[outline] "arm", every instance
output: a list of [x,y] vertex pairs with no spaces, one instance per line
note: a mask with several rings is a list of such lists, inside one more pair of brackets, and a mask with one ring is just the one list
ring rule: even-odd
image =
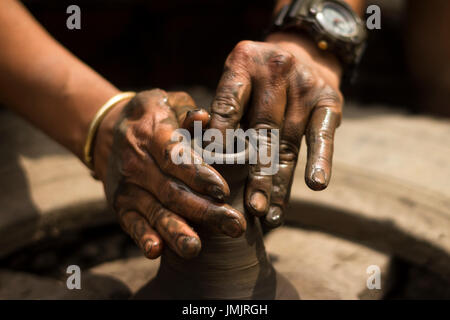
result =
[[83,146],[90,122],[100,106],[120,91],[79,60],[53,39],[29,13],[20,2],[13,0],[1,0],[0,8],[0,98],[4,104],[20,114],[61,144],[71,151],[81,159]]
[[[217,172],[205,163],[177,166],[164,156],[179,144],[171,141],[172,135],[181,123],[199,120],[206,124],[209,119],[207,112],[196,111],[195,102],[185,93],[168,93],[162,90],[152,90],[139,93],[131,101],[124,101],[109,112],[100,125],[94,145],[94,164],[96,176],[103,182],[107,200],[118,216],[119,222],[150,259],[160,256],[163,245],[162,238],[179,255],[188,258],[198,254],[201,246],[199,237],[182,216],[192,221],[233,237],[240,236],[245,229],[245,220],[241,213],[224,204],[222,199],[230,193],[227,184]],[[0,0],[0,100],[7,106],[24,117],[82,159],[84,144],[90,123],[101,106],[120,91],[79,60],[50,37],[19,2],[14,0]],[[210,199],[205,199],[197,194],[210,195]]]

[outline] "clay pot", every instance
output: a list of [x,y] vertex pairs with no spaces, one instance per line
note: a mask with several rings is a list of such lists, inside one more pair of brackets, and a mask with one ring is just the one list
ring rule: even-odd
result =
[[211,232],[200,226],[194,227],[202,240],[202,249],[198,257],[190,260],[186,260],[180,257],[170,249],[166,247],[161,258],[160,268],[156,277],[145,286],[135,295],[134,299],[300,299],[294,287],[283,277],[277,274],[269,260],[264,247],[263,236],[259,220],[245,211],[243,203],[245,183],[247,178],[248,165],[216,165],[215,167],[227,181],[231,190],[231,194],[227,202],[245,215],[247,222],[246,232],[240,238],[231,238],[227,236]]

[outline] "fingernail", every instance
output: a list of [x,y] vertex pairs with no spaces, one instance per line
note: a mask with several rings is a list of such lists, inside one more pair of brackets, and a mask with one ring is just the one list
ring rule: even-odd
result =
[[186,115],[182,126],[185,128],[189,129],[193,127],[194,126],[194,122],[191,120],[197,121],[194,119],[197,113],[198,115],[204,109],[196,109],[194,110],[190,110],[186,112]]
[[221,227],[223,232],[227,235],[228,235],[234,238],[237,237],[238,237],[242,234],[243,230],[241,224],[235,219],[231,219],[233,218],[225,220]]
[[204,112],[208,112],[204,109],[202,108],[198,108],[194,110],[193,111],[193,112],[197,113]]
[[251,207],[256,211],[261,214],[264,214],[267,209],[267,197],[261,192],[256,192],[251,195],[250,202]]
[[185,119],[187,119],[192,116],[195,111],[196,110],[190,110],[188,111],[187,111]]
[[194,237],[187,236],[183,237],[182,237],[181,241],[178,241],[178,248],[184,258],[188,259],[196,257],[199,253],[201,248],[201,243],[199,239]]
[[210,195],[215,198],[221,201],[224,201],[225,195],[223,191],[219,186],[215,185],[208,187],[209,193]]
[[281,208],[277,206],[273,207],[271,207],[268,214],[267,213],[266,220],[267,224],[271,227],[277,227],[281,224],[282,220],[281,221],[282,212]]
[[152,250],[154,245],[153,241],[150,239],[145,242],[144,247],[145,253],[147,257],[151,258],[152,254]]
[[325,188],[326,186],[325,174],[324,170],[320,168],[315,168],[312,175],[312,180],[314,184],[315,189],[316,189],[320,190]]
[[198,113],[205,112],[207,111],[205,109],[197,108],[199,109],[189,110],[186,114],[186,119],[192,116],[193,116]]

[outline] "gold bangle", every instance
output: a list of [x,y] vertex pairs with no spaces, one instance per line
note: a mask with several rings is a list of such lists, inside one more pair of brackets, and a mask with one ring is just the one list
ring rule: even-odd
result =
[[123,92],[114,96],[110,99],[98,110],[93,119],[90,125],[84,147],[84,161],[87,166],[93,171],[93,168],[92,145],[98,129],[102,121],[110,110],[114,107],[120,102],[124,100],[129,98],[133,98],[136,94],[135,92]]

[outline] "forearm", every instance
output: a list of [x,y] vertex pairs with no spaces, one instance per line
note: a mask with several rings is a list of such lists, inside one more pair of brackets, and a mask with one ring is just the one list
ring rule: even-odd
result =
[[[355,12],[356,12],[361,16],[362,16],[364,12],[363,8],[365,3],[365,0],[344,0],[344,2],[345,2],[351,6]],[[291,3],[294,0],[276,0],[276,4],[274,10],[275,14],[276,13],[284,6]]]
[[22,4],[14,0],[1,0],[0,5],[0,98],[3,104],[22,115],[40,129],[81,158],[83,146],[90,122],[101,105],[119,91],[115,87],[75,57],[52,38],[27,11]]

